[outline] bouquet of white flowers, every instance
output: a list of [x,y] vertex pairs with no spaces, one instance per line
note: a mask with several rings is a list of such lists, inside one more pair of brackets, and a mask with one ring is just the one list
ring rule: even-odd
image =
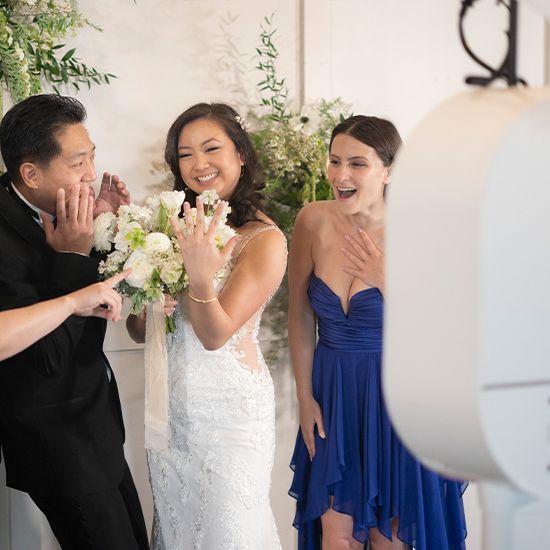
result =
[[[99,272],[105,279],[128,268],[132,268],[130,275],[118,285],[118,291],[132,300],[132,313],[138,314],[146,305],[161,299],[164,294],[173,296],[188,285],[188,279],[184,269],[179,246],[170,223],[170,218],[178,216],[185,198],[184,191],[167,191],[147,198],[145,206],[139,206],[133,203],[121,206],[116,215],[108,212],[100,214],[94,221],[94,247],[100,252],[108,252],[106,259],[100,263]],[[230,209],[226,204],[222,204],[214,190],[204,191],[200,198],[207,207],[205,229],[209,226],[216,206],[224,206],[224,215],[215,236],[217,246],[221,249],[236,233],[226,223]],[[166,316],[166,332],[173,332],[175,328],[173,318]],[[181,231],[185,234],[187,230],[183,218],[178,218]],[[216,274],[216,279],[225,276],[224,268]],[[196,222],[196,208],[192,208],[190,214]]]

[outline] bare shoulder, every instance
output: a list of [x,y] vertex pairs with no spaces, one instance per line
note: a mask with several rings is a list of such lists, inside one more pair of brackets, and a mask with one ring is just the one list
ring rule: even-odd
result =
[[241,256],[273,256],[277,257],[282,253],[286,254],[286,250],[287,244],[285,235],[272,220],[266,215],[262,213],[258,213],[258,220],[250,221],[240,228],[238,232],[242,237],[243,244],[242,247],[236,246],[243,251]]
[[269,225],[265,224],[242,239],[242,244],[238,242],[234,259],[236,260],[234,272],[238,272],[242,275],[246,274],[257,282],[263,281],[270,286],[278,285],[285,272],[287,263],[287,247],[286,238],[274,223]]
[[300,210],[296,218],[294,229],[303,230],[310,232],[316,232],[330,219],[334,216],[334,201],[328,200],[308,203]]

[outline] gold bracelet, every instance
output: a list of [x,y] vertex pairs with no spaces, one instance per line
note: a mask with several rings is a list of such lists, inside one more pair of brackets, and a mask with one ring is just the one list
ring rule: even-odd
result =
[[207,303],[211,303],[217,300],[218,299],[217,296],[207,299],[202,299],[194,297],[189,291],[188,293],[188,297],[193,301],[199,303],[203,303],[203,304]]

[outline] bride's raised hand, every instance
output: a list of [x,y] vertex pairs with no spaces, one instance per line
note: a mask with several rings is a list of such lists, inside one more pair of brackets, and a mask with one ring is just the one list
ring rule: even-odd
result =
[[219,250],[215,241],[215,235],[224,211],[225,203],[218,203],[214,215],[208,227],[206,227],[206,219],[202,200],[198,197],[196,201],[197,209],[196,224],[192,221],[191,208],[188,202],[184,202],[184,221],[186,229],[184,236],[175,218],[170,220],[173,230],[179,243],[185,269],[190,281],[194,281],[202,279],[211,280],[216,272],[227,263],[240,236],[234,237],[228,241],[223,250]]

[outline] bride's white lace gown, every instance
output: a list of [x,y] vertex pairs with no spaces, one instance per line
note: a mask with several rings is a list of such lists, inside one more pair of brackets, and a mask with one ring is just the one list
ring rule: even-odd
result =
[[[168,338],[170,434],[167,451],[149,451],[148,458],[154,501],[153,550],[272,550],[281,548],[270,504],[270,487],[275,445],[275,407],[273,383],[258,344],[260,318],[266,304],[217,351],[206,351],[196,336],[185,312],[187,297],[181,297],[176,312],[176,333]],[[273,226],[264,226],[239,243],[239,250],[232,261],[234,265],[241,251],[255,235],[264,230],[277,229]]]

